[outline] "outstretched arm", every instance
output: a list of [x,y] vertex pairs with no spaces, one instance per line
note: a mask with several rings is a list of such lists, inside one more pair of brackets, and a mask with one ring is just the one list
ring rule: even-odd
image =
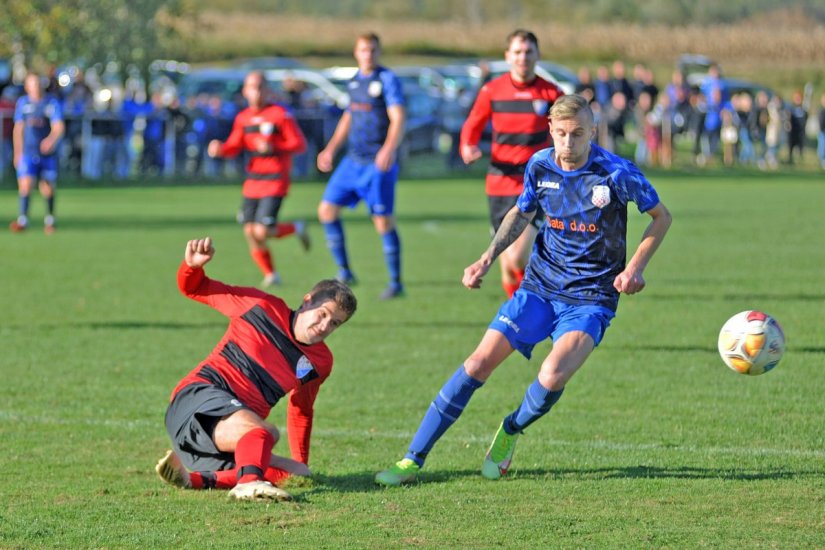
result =
[[243,314],[255,303],[268,295],[262,291],[254,288],[233,286],[206,277],[203,267],[214,257],[215,251],[210,237],[188,241],[186,247],[183,260],[178,270],[177,281],[179,290],[189,298],[214,308],[226,316],[231,317]]
[[462,282],[467,288],[472,289],[480,288],[483,278],[496,258],[520,236],[532,219],[534,212],[524,213],[515,205],[505,216],[489,247],[478,260],[465,269]]
[[623,271],[615,279],[613,285],[620,292],[627,294],[633,294],[642,290],[646,284],[643,276],[643,272],[651,258],[661,243],[671,224],[672,218],[666,207],[661,202],[646,212],[653,218],[644,233],[642,239],[637,249]]

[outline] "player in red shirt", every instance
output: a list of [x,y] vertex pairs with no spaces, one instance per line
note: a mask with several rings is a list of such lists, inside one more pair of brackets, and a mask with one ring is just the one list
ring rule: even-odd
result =
[[[230,496],[240,500],[263,499],[286,500],[291,496],[275,485],[291,474],[309,475],[308,462],[314,403],[320,386],[332,371],[333,357],[324,340],[352,316],[357,306],[356,298],[346,285],[334,280],[322,280],[306,295],[297,311],[290,309],[283,300],[255,288],[231,286],[207,277],[202,267],[213,258],[215,252],[210,238],[189,241],[177,277],[180,292],[190,298],[210,306],[230,318],[228,329],[213,351],[177,385],[172,394],[165,421],[174,449],[159,461],[155,469],[164,481],[179,487],[197,489],[231,489]],[[274,455],[270,452],[280,436],[277,428],[265,421],[272,407],[288,393],[287,428],[291,459]]]
[[[535,67],[539,57],[538,40],[532,32],[519,29],[508,35],[505,58],[510,66],[510,72],[490,81],[481,88],[460,134],[460,153],[465,163],[470,164],[480,159],[482,154],[478,145],[486,125],[492,120],[493,138],[491,149],[491,159],[486,178],[486,193],[488,197],[492,235],[498,230],[504,216],[514,205],[523,188],[524,169],[529,159],[535,152],[550,146],[547,114],[554,101],[563,94],[559,87],[535,75]],[[533,243],[544,217],[539,209],[531,227],[499,257],[503,287],[509,298],[520,285]]]
[[281,238],[294,234],[298,236],[305,249],[309,249],[309,239],[304,222],[278,223],[278,212],[289,190],[292,155],[306,151],[306,140],[297,123],[287,109],[280,105],[269,103],[266,82],[261,72],[253,71],[245,77],[242,93],[249,106],[236,115],[230,135],[224,143],[214,139],[208,146],[208,154],[213,157],[233,157],[245,151],[248,155],[245,180],[243,186],[242,221],[251,256],[264,275],[263,286],[269,286],[280,282],[273,258],[266,244],[266,238]]

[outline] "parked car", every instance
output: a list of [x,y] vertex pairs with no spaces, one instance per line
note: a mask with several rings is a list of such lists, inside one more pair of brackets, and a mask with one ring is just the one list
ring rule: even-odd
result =
[[462,92],[471,91],[475,92],[481,85],[484,74],[482,69],[478,64],[472,63],[466,63],[462,64],[452,64],[433,67],[435,70],[440,73],[443,79],[443,84],[444,94],[446,99],[452,99]]
[[392,70],[402,83],[403,87],[412,86],[416,86],[421,89],[434,96],[440,97],[444,94],[445,81],[444,77],[434,67],[409,65],[407,66],[393,66]]
[[178,83],[177,90],[182,103],[190,97],[196,97],[200,95],[218,96],[225,102],[233,102],[241,92],[247,71],[236,68],[204,68],[191,71],[183,76]]
[[233,64],[233,67],[244,71],[278,69],[308,69],[308,66],[302,62],[289,57],[275,56],[268,56],[264,57],[259,57],[243,59]]
[[578,75],[571,69],[561,64],[549,61],[541,60],[537,62],[537,67],[549,73],[561,86],[564,91],[569,94],[574,92],[579,83]]
[[357,67],[351,66],[334,66],[321,70],[320,72],[325,78],[331,82],[338,88],[345,93],[347,93],[347,83],[354,77],[358,70]]
[[313,150],[320,150],[330,138],[342,114],[349,102],[348,94],[329,80],[320,72],[308,69],[275,69],[264,71],[264,76],[280,102],[288,104],[291,108]]
[[406,118],[404,138],[400,147],[400,156],[402,160],[413,154],[431,152],[437,150],[439,138],[441,134],[441,98],[433,94],[428,90],[409,81],[403,88],[406,104]]
[[300,83],[304,89],[307,101],[336,107],[341,110],[345,109],[349,102],[349,97],[347,93],[327,78],[320,72],[308,69],[273,69],[264,71],[264,76],[272,90],[281,95],[285,92],[285,84],[291,79]]

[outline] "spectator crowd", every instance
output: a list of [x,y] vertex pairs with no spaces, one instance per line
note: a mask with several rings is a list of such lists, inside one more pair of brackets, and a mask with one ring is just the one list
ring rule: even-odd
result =
[[[683,156],[688,154],[698,167],[720,162],[725,166],[755,166],[767,170],[776,170],[781,162],[792,165],[801,161],[808,146],[807,132],[811,98],[801,91],[794,91],[789,102],[766,88],[744,85],[738,81],[723,79],[718,65],[711,64],[705,77],[695,86],[689,85],[683,73],[677,70],[662,90],[655,82],[650,69],[641,64],[634,66],[632,79],[626,77],[624,63],[617,61],[610,67],[600,66],[593,77],[587,68],[580,69],[576,91],[588,97],[599,119],[599,143],[609,150],[631,150],[637,165],[671,167],[678,150]],[[817,121],[818,143],[817,156],[820,164],[825,170],[825,94],[823,93]]]
[[[819,106],[812,106],[811,92],[794,91],[788,101],[766,88],[744,88],[730,85],[713,63],[702,81],[691,85],[678,69],[664,87],[654,81],[653,72],[643,64],[635,64],[629,77],[623,61],[616,61],[610,66],[580,67],[574,90],[588,98],[597,117],[599,145],[633,158],[638,165],[671,167],[676,161],[698,165],[753,166],[768,170],[799,163],[807,154],[816,153],[817,161],[825,170],[825,93]],[[181,99],[173,86],[147,86],[140,78],[130,77],[121,85],[113,86],[101,75],[77,72],[65,86],[54,74],[46,76],[46,91],[62,101],[67,131],[60,148],[61,174],[77,174],[87,179],[124,178],[151,175],[219,177],[238,175],[243,169],[243,159],[214,159],[205,154],[209,141],[227,139],[234,117],[245,105],[240,93],[228,98],[217,93],[202,93]],[[296,176],[306,176],[312,168],[311,155],[322,149],[329,134],[330,122],[319,118],[318,111],[304,104],[300,92],[287,86],[275,99],[291,107],[310,144],[308,152],[295,159]],[[12,133],[14,106],[23,89],[10,83],[0,93],[0,177],[12,177]],[[477,90],[466,90],[459,97],[438,102],[442,136],[455,136]],[[453,147],[444,149],[447,170],[462,168]],[[810,133],[816,133],[815,151],[807,152],[811,147]],[[816,119],[808,123],[812,108],[816,110]]]

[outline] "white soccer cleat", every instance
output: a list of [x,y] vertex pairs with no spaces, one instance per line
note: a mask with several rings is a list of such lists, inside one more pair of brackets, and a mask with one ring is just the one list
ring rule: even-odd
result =
[[264,480],[256,480],[251,482],[237,484],[234,488],[229,491],[229,497],[238,500],[266,500],[285,501],[292,500],[292,495]]
[[164,482],[180,488],[191,488],[191,480],[188,472],[182,464],[174,451],[169,450],[164,457],[159,460],[154,470]]
[[267,288],[265,287],[277,286],[282,284],[282,280],[280,276],[277,272],[274,272],[265,276],[261,284],[262,287]]

